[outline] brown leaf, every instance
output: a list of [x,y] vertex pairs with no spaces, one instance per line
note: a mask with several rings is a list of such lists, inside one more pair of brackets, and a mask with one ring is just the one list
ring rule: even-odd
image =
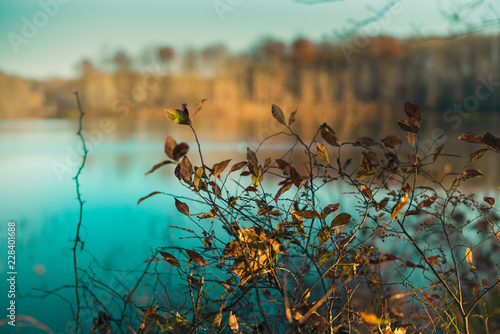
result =
[[441,152],[444,147],[444,145],[443,145],[439,146],[439,147],[435,149],[433,157],[433,163],[435,163],[437,159],[441,153]]
[[340,204],[338,203],[334,204],[330,204],[323,208],[322,212],[321,214],[323,218],[325,218],[330,214],[338,210],[340,206]]
[[392,212],[392,217],[391,215],[392,221],[394,221],[399,213],[403,208],[409,202],[408,198],[409,197],[405,195],[401,200],[394,208]]
[[225,169],[228,165],[231,160],[232,159],[228,159],[219,163],[214,164],[212,170],[213,168],[213,173],[214,179],[218,179],[217,178]]
[[483,176],[482,172],[476,169],[468,169],[462,173],[463,178],[466,179],[467,179],[479,176]]
[[415,104],[408,102],[406,102],[404,106],[405,111],[407,115],[411,118],[416,120],[420,124],[423,118],[423,113],[420,108],[420,107]]
[[286,123],[285,118],[283,112],[279,106],[272,104],[272,114],[275,119],[280,123],[286,126]]
[[332,221],[330,225],[330,227],[334,227],[347,225],[350,221],[351,217],[351,215],[346,213],[341,213],[335,217]]
[[199,101],[198,102],[199,106],[198,107],[194,114],[193,113],[193,117],[200,111],[203,109],[204,104],[207,100],[208,99],[203,99]]
[[486,149],[482,149],[474,152],[470,154],[469,158],[471,163],[481,158],[489,149],[487,147]]
[[172,155],[173,153],[173,159],[176,160],[177,160],[184,156],[189,150],[189,145],[185,143],[179,143],[174,149]]
[[165,160],[153,166],[151,170],[146,173],[145,176],[152,173],[161,167],[166,165],[174,163],[174,162],[169,160]]
[[328,162],[326,163],[330,164],[328,151],[326,147],[323,145],[319,143],[317,143],[317,148],[318,154],[322,160]]
[[421,161],[421,159],[419,155],[417,154],[410,153],[408,156],[408,157],[410,161],[411,162],[416,165],[417,164]]
[[288,123],[288,127],[289,125],[290,127],[295,120],[296,114],[298,109],[297,109],[291,113]]
[[241,169],[246,166],[247,162],[246,161],[242,161],[242,162],[237,163],[234,165],[232,167],[230,171],[231,172],[233,172]]
[[420,209],[425,207],[429,207],[434,203],[437,198],[437,196],[433,196],[419,203],[417,207]]
[[196,262],[205,267],[207,266],[207,265],[204,259],[201,255],[194,251],[187,249],[185,250],[190,259]]
[[500,138],[495,137],[494,135],[488,132],[485,132],[482,139],[482,143],[488,146],[492,149],[497,152],[500,152]]
[[160,253],[164,258],[165,260],[174,266],[179,267],[180,269],[180,265],[178,260],[171,254],[167,252],[160,251]]
[[163,192],[156,191],[154,192],[153,192],[146,196],[139,199],[137,203],[138,206],[142,201],[143,201],[148,198],[158,194],[160,194]]
[[184,156],[180,164],[179,165],[179,174],[180,176],[186,183],[191,184],[192,181],[193,169],[192,165],[190,161],[187,157],[188,156]]
[[169,135],[168,134],[164,145],[164,150],[166,155],[170,158],[175,160],[177,159],[174,159],[173,151],[174,149],[177,145],[176,141]]
[[256,156],[254,152],[249,148],[247,148],[247,159],[250,164],[258,165],[258,161]]
[[328,143],[333,146],[338,146],[338,139],[335,134],[333,130],[325,123],[323,123],[320,128],[320,132],[323,139]]
[[402,129],[408,132],[413,133],[419,133],[420,127],[418,121],[412,118],[404,118],[406,119],[402,119],[398,120],[398,124],[400,127]]
[[394,135],[390,135],[382,139],[382,141],[386,147],[393,148],[397,146],[401,145],[402,142],[400,138]]
[[478,136],[474,133],[464,133],[458,137],[459,140],[464,141],[470,143],[482,143],[483,138]]
[[364,185],[361,185],[361,194],[365,197],[371,200],[372,198],[373,200],[373,197],[372,193],[370,189]]
[[322,218],[321,215],[314,210],[305,210],[299,211],[292,209],[291,208],[291,213],[299,217],[307,219]]
[[424,291],[420,289],[422,295],[425,301],[429,304],[434,308],[437,308],[437,305],[433,298],[427,293]]
[[279,189],[274,198],[274,202],[275,200],[276,204],[280,196],[290,189],[293,184],[292,182],[288,181]]
[[495,202],[495,198],[491,197],[485,197],[482,199],[492,207],[494,207]]
[[377,202],[376,211],[379,211],[385,208],[385,207],[388,203],[389,199],[390,198],[386,197],[383,199],[378,203]]
[[320,229],[317,234],[318,240],[320,244],[321,245],[325,244],[330,238],[331,234],[331,229],[325,226]]
[[178,211],[182,213],[187,216],[189,216],[189,207],[184,203],[175,198],[175,205]]
[[360,146],[367,147],[374,146],[376,143],[376,141],[369,137],[363,137],[359,139],[358,139],[354,145],[355,146]]

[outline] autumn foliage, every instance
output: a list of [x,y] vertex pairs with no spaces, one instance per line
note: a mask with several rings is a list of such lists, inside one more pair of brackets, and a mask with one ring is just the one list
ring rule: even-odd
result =
[[[380,140],[364,137],[352,142],[342,141],[328,123],[319,124],[313,137],[307,142],[294,131],[298,110],[286,114],[278,105],[271,105],[271,114],[283,129],[281,135],[293,138],[290,150],[273,158],[248,147],[246,157],[213,162],[203,151],[196,133],[194,115],[202,110],[206,100],[201,100],[195,113],[190,114],[186,104],[180,109],[167,109],[166,114],[173,122],[192,129],[198,150],[191,154],[192,148],[167,136],[164,149],[167,159],[152,167],[146,175],[167,167],[192,196],[193,204],[170,193],[155,191],[138,201],[162,194],[172,195],[175,199],[169,201],[184,217],[183,228],[192,229],[200,245],[191,249],[165,244],[147,263],[165,262],[166,266],[184,285],[174,288],[184,291],[185,300],[172,300],[170,305],[142,305],[138,333],[372,333],[481,333],[499,330],[499,278],[498,256],[500,236],[494,197],[477,198],[468,192],[467,181],[482,175],[472,164],[484,155],[500,153],[500,139],[488,132],[481,136],[469,133],[461,135],[459,140],[481,146],[467,161],[447,153],[443,146],[427,151],[419,148],[420,128],[425,118],[420,106],[407,102],[394,134],[388,134]],[[466,166],[443,174],[436,166],[442,159]],[[303,61],[314,53],[304,44],[298,53]],[[110,322],[111,315],[101,312],[96,320]]]

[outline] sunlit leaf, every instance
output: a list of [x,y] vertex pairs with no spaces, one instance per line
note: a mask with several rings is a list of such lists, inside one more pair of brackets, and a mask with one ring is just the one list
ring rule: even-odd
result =
[[228,324],[230,328],[233,333],[239,333],[239,325],[236,316],[230,310],[229,321],[228,319]]
[[165,114],[166,112],[167,117],[175,123],[179,124],[190,125],[191,123],[190,118],[189,120],[189,115],[186,111],[178,109],[165,109]]
[[294,123],[296,115],[298,109],[296,109],[296,110],[292,112],[289,119],[288,124],[290,126]]
[[175,198],[175,205],[178,211],[182,213],[187,216],[189,216],[189,207],[184,203]]
[[224,303],[221,303],[219,307],[218,312],[214,318],[213,325],[220,327],[220,326],[222,319],[223,315]]
[[158,194],[160,194],[163,192],[156,191],[154,192],[153,192],[146,196],[139,199],[137,203],[138,206],[142,201],[143,201],[148,198]]
[[365,178],[376,174],[376,171],[374,170],[368,170],[364,171],[361,171],[357,172],[356,177],[359,179],[363,179]]
[[218,179],[217,178],[225,169],[228,165],[231,160],[232,159],[228,159],[219,163],[214,164],[212,170],[213,168],[213,173],[214,179]]
[[331,234],[331,229],[325,226],[320,229],[317,234],[318,240],[320,244],[321,245],[325,244],[330,238]]
[[286,125],[286,123],[285,118],[283,112],[279,106],[273,104],[272,107],[272,114],[275,119],[280,123],[284,125]]
[[164,258],[165,260],[174,266],[180,268],[180,265],[178,260],[171,254],[167,252],[160,251],[160,253]]
[[332,221],[330,225],[330,227],[335,227],[347,225],[350,221],[351,219],[351,215],[346,213],[341,213],[335,217]]
[[380,326],[380,325],[384,325],[386,322],[385,320],[381,319],[374,314],[370,313],[360,312],[360,314],[364,322],[368,323],[368,324]]
[[470,248],[468,247],[467,247],[465,252],[465,256],[466,262],[470,265],[472,265],[473,261],[473,254]]
[[204,172],[204,168],[202,167],[198,167],[194,175],[193,185],[194,185],[197,191],[201,190],[200,189],[200,186],[201,180],[203,176]]
[[469,158],[471,163],[481,158],[489,149],[485,148],[487,149],[482,149],[474,152],[470,154]]
[[409,196],[406,196],[402,197],[400,202],[395,206],[392,212],[391,218],[393,222],[395,220],[397,216],[404,207],[409,202],[408,197]]
[[407,135],[407,139],[412,148],[416,148],[415,147],[416,134],[411,132],[408,132]]
[[338,139],[335,134],[333,130],[325,123],[323,123],[320,128],[320,132],[323,139],[328,143],[333,146],[338,146]]
[[146,173],[145,176],[152,173],[161,167],[166,165],[174,163],[174,162],[169,160],[165,160],[153,166],[151,170]]
[[207,266],[207,265],[204,259],[201,255],[194,251],[187,249],[185,250],[189,258],[194,261],[205,267]]
[[328,151],[326,147],[323,145],[319,143],[317,143],[317,150],[318,154],[321,159],[329,164],[330,164]]

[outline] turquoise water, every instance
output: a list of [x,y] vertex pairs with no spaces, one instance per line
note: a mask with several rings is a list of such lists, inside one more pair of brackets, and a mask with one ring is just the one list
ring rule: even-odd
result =
[[[80,163],[80,143],[75,134],[77,122],[66,120],[40,120],[36,121],[1,121],[0,126],[0,217],[1,221],[0,238],[4,254],[0,258],[0,269],[3,274],[7,272],[6,234],[8,221],[16,221],[16,260],[17,280],[16,311],[19,323],[22,315],[27,315],[48,326],[53,333],[70,333],[72,316],[69,305],[58,296],[44,293],[74,283],[72,249],[78,218],[78,205],[73,177]],[[172,174],[173,166],[167,166],[151,175],[143,176],[153,165],[165,159],[163,148],[166,130],[147,131],[147,126],[140,126],[132,133],[125,131],[90,132],[88,144],[90,148],[87,163],[80,178],[82,195],[85,202],[81,236],[85,242],[83,251],[79,252],[79,266],[124,296],[135,282],[140,272],[130,273],[130,271],[144,269],[144,260],[149,258],[157,247],[176,245],[186,247],[200,243],[191,239],[180,239],[190,236],[188,232],[168,227],[172,225],[198,230],[174,208],[174,198],[158,195],[136,206],[137,200],[153,191],[163,191],[189,197],[191,193],[183,188]],[[203,148],[219,157],[208,164],[232,157],[234,162],[245,160],[246,143],[232,144],[209,144]],[[498,180],[498,156],[489,151],[483,168],[488,180]],[[146,306],[151,301],[150,287],[142,286],[137,293],[138,302]],[[327,204],[340,202],[343,189],[328,192]],[[190,141],[191,133],[178,131],[174,136],[178,141],[188,141],[193,150],[196,145]],[[56,291],[60,296],[74,302],[74,293],[71,287]],[[12,333],[41,333],[40,329],[17,327]],[[4,291],[8,291],[6,280],[1,279],[2,308],[7,305]],[[82,313],[82,323],[90,328],[94,314]],[[200,206],[187,201],[193,213],[203,211]],[[100,293],[99,298],[112,306],[109,296]],[[200,163],[192,151],[190,157],[195,165]],[[89,122],[89,129],[100,128],[95,123]],[[162,263],[160,269],[166,271],[171,269]],[[176,281],[171,283],[175,295]]]
[[[74,284],[72,249],[78,218],[78,205],[73,177],[77,170],[79,142],[76,136],[76,122],[59,120],[39,121],[3,121],[0,125],[0,174],[2,178],[0,193],[1,245],[5,245],[0,262],[0,271],[5,274],[7,263],[6,231],[8,221],[16,221],[16,263],[17,277],[16,312],[18,316],[28,315],[48,326],[54,333],[69,332],[66,324],[72,317],[68,304],[53,294],[42,299],[28,297],[46,295],[38,289],[49,291],[68,284]],[[163,148],[165,132],[159,131],[151,133],[138,131],[132,135],[116,132],[103,134],[102,140],[91,142],[87,163],[80,178],[82,196],[85,202],[81,234],[84,241],[84,251],[79,253],[79,267],[96,271],[96,277],[123,293],[128,290],[117,283],[125,276],[124,272],[141,267],[157,247],[178,244],[185,233],[168,227],[170,225],[183,226],[185,219],[175,210],[173,197],[156,196],[136,206],[138,199],[156,190],[179,194],[190,195],[172,175],[172,168],[166,168],[144,178],[145,173],[156,163],[165,159]],[[73,292],[71,288],[57,291],[73,302]],[[2,310],[6,300],[4,292],[8,290],[6,280],[2,278]],[[16,327],[17,332],[31,332],[28,328]],[[98,266],[117,270],[110,273]],[[92,261],[92,255],[99,261],[98,265]],[[31,329],[38,334],[40,329]],[[235,147],[227,146],[229,150]]]

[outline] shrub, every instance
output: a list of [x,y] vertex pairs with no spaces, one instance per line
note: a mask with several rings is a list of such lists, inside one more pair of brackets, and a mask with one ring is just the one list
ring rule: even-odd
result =
[[[246,159],[236,163],[226,160],[208,164],[210,157],[204,154],[187,107],[165,110],[172,122],[191,128],[197,144],[197,157],[188,158],[189,146],[168,136],[165,143],[166,160],[155,165],[146,175],[162,167],[173,168],[176,178],[192,195],[200,212],[193,212],[191,203],[176,197],[173,203],[178,211],[186,216],[186,230],[192,223],[200,246],[193,249],[168,246],[160,248],[148,264],[164,260],[170,264],[183,286],[175,289],[186,291],[186,300],[172,300],[169,305],[148,305],[144,310],[138,332],[199,333],[243,332],[262,333],[420,333],[484,332],[498,330],[498,300],[499,268],[495,253],[499,248],[498,217],[494,197],[477,198],[464,192],[464,183],[483,174],[470,166],[438,175],[436,166],[443,160],[460,158],[446,153],[443,146],[425,151],[419,148],[423,113],[417,105],[407,102],[403,108],[407,116],[397,122],[406,135],[406,143],[396,135],[388,135],[380,141],[365,137],[353,142],[342,142],[330,126],[323,122],[310,141],[306,141],[294,131],[295,111],[286,119],[282,110],[276,105],[272,105],[272,115],[285,129],[278,134],[293,139],[290,150],[275,159],[265,157],[259,150],[247,149]],[[489,151],[500,152],[500,139],[489,133],[479,136],[470,133],[460,136],[460,140],[485,146],[469,156],[471,164]],[[140,199],[138,203],[162,192],[156,191]],[[199,159],[200,166],[194,166],[190,160]],[[203,108],[203,99],[194,115]]]

